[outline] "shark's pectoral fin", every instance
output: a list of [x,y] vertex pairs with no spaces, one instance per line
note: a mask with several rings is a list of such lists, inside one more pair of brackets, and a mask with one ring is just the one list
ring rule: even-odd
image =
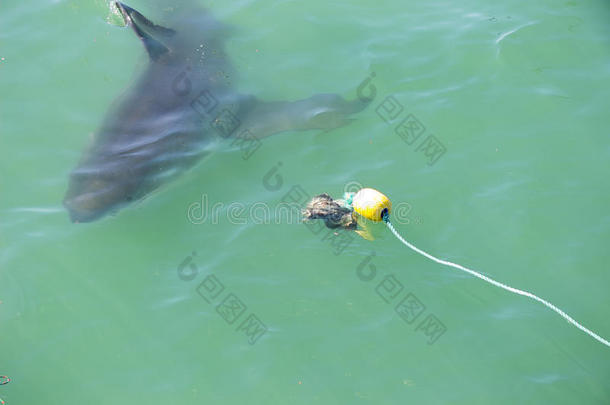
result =
[[254,99],[249,102],[248,114],[243,126],[252,132],[259,139],[281,132],[291,130],[306,130],[317,129],[327,131],[349,124],[353,119],[349,116],[362,110],[369,104],[368,100],[359,100],[347,101],[337,94],[318,94],[307,99],[291,102],[264,102]]
[[134,31],[142,41],[151,59],[156,60],[163,55],[169,52],[169,48],[163,43],[163,39],[173,36],[175,32],[174,30],[154,24],[140,13],[134,9],[120,2],[115,2],[116,5],[125,20],[126,24],[131,26]]
[[299,102],[301,120],[295,128],[304,130],[313,129],[318,129],[326,131],[344,126],[355,120],[349,116],[361,111],[368,105],[368,101],[362,101],[358,99],[349,101],[336,94],[319,94]]

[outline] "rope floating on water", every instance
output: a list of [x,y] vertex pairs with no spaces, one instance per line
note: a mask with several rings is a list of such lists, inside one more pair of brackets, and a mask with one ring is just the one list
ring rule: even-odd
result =
[[610,347],[610,342],[590,330],[579,323],[563,311],[551,303],[529,292],[517,289],[501,283],[475,271],[455,263],[439,259],[413,245],[407,241],[401,236],[390,222],[388,213],[384,217],[384,222],[397,239],[412,250],[437,263],[464,271],[491,284],[516,294],[528,297],[543,304],[558,314],[571,324],[584,332],[606,346]]
[[[399,234],[390,221],[391,201],[384,195],[375,189],[364,188],[355,193],[347,193],[344,203],[345,209],[354,211],[352,216],[346,215],[357,222],[357,227],[364,227],[360,223],[361,218],[375,222],[384,222],[397,239],[410,249],[437,263],[458,269],[507,291],[530,298],[541,303],[558,314],[571,324],[606,346],[610,347],[610,342],[583,326],[563,311],[551,303],[529,292],[512,287],[492,279],[478,272],[455,263],[439,259],[408,242]],[[332,198],[326,194],[315,197],[308,207],[309,212],[320,212],[320,216],[311,214],[308,218],[328,218],[333,211],[332,206],[328,204],[320,204],[321,200],[333,202]],[[357,232],[366,239],[373,239],[365,230],[359,229]],[[339,216],[343,217],[342,210]]]

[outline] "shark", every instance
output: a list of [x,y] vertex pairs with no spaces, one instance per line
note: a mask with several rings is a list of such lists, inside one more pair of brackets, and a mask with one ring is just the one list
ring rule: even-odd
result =
[[180,176],[210,153],[214,138],[232,138],[233,142],[253,144],[270,135],[287,131],[320,130],[326,131],[343,126],[352,120],[351,116],[363,110],[373,98],[360,95],[349,101],[336,94],[317,94],[297,101],[265,101],[234,89],[228,78],[232,75],[232,68],[225,50],[227,27],[213,18],[207,9],[195,7],[182,9],[170,14],[168,21],[161,25],[155,24],[138,11],[119,1],[113,5],[145,47],[148,58],[147,65],[125,92],[115,100],[69,177],[67,192],[63,201],[72,222],[79,223],[96,221],[146,197],[162,185]]

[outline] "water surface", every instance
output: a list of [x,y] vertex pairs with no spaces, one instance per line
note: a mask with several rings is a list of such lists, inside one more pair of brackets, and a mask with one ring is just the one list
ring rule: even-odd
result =
[[[438,256],[472,267],[501,281],[543,296],[604,337],[610,336],[608,291],[610,227],[608,173],[609,158],[607,96],[610,90],[610,9],[604,1],[514,2],[497,6],[476,0],[462,2],[340,1],[287,2],[274,0],[206,3],[218,19],[236,28],[227,50],[236,72],[231,79],[239,90],[268,100],[304,98],[324,91],[354,96],[357,84],[374,73],[375,102],[348,126],[329,132],[291,132],[264,139],[260,148],[247,159],[227,142],[182,178],[120,214],[84,226],[72,224],[61,204],[70,172],[113,99],[129,85],[146,64],[143,47],[129,30],[108,22],[108,3],[42,0],[35,3],[1,3],[0,44],[0,372],[13,380],[0,388],[0,397],[8,404],[198,404],[202,403],[255,404],[451,403],[456,404],[569,403],[604,404],[609,402],[610,351],[542,306],[417,256],[388,235],[374,242],[356,239],[338,254],[335,244],[295,221],[228,219],[230,204],[277,206],[296,185],[311,194],[326,192],[339,197],[350,181],[377,188],[409,209],[397,227],[410,241]],[[234,294],[246,308],[231,325],[197,291],[198,286],[213,275],[224,287],[218,300]],[[410,114],[426,128],[421,140],[408,145],[394,130]],[[205,196],[210,205],[222,203],[218,220],[191,221],[186,213]],[[411,324],[399,317],[394,307],[410,293],[426,308]],[[418,145],[431,134],[447,150],[432,166]],[[253,345],[240,326],[253,313],[268,329]],[[432,345],[419,324],[433,314],[447,329]],[[387,123],[377,109],[390,95],[403,109]],[[358,277],[357,268],[372,252],[376,275],[368,282]],[[388,302],[379,294],[391,274],[404,288]],[[164,9],[135,1],[129,4],[155,19]],[[177,268],[194,264],[194,279]]]

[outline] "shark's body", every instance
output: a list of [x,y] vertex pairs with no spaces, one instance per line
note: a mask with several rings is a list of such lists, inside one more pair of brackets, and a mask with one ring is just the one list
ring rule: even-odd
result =
[[216,130],[221,136],[230,137],[245,133],[258,139],[281,131],[293,129],[329,129],[346,124],[348,116],[364,108],[368,101],[361,99],[349,102],[334,94],[321,94],[297,102],[263,102],[251,96],[241,94],[230,88],[226,77],[231,73],[222,46],[223,27],[202,9],[174,15],[169,29],[155,25],[136,11],[120,3],[116,3],[124,18],[143,42],[150,57],[150,63],[133,88],[117,101],[78,164],[71,174],[69,187],[64,201],[73,222],[90,222],[145,196],[165,182],[179,175],[199,161],[206,153],[208,144],[216,137],[212,132]]

